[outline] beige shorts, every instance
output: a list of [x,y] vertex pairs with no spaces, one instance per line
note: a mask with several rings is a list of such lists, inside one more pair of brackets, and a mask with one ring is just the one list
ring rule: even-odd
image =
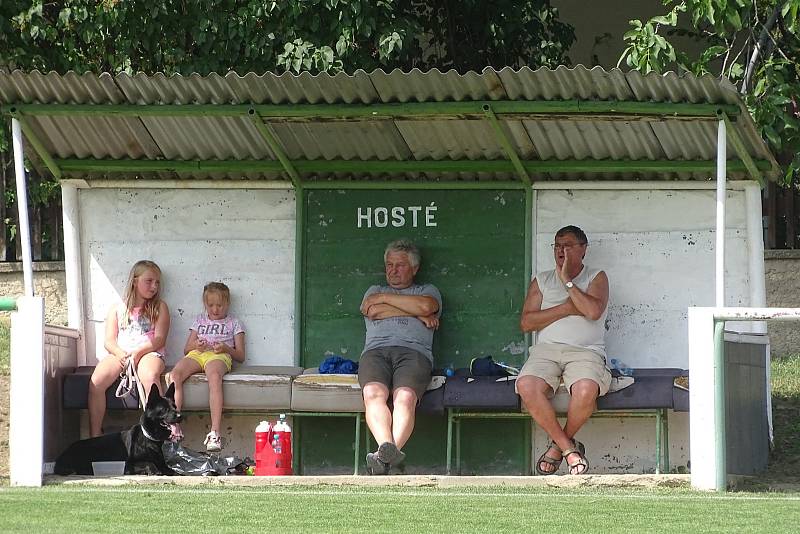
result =
[[558,388],[562,380],[568,392],[574,383],[582,379],[591,379],[599,385],[599,395],[603,396],[608,392],[611,381],[611,374],[602,356],[590,350],[563,344],[538,344],[529,348],[529,357],[519,373],[519,377],[529,375],[541,378],[547,382],[555,392]]

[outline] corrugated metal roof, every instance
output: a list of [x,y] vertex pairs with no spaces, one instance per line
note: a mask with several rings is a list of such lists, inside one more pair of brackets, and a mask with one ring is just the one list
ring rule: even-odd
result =
[[[402,71],[343,74],[213,74],[205,76],[52,73],[0,72],[0,104],[133,104],[137,105],[252,104],[358,104],[492,101],[597,101],[720,104],[737,105],[743,112],[734,125],[751,157],[768,161],[776,168],[775,160],[761,140],[735,89],[726,80],[671,73],[660,75],[579,66],[574,68],[502,70],[487,69],[480,73]],[[50,155],[58,159],[221,161],[277,160],[275,154],[247,116],[38,116],[25,118]],[[336,161],[504,160],[509,159],[488,120],[431,119],[417,120],[333,121],[267,121],[267,126],[290,159]],[[501,127],[522,161],[583,160],[672,160],[713,161],[716,156],[717,125],[713,120],[671,119],[641,120],[637,117],[583,116],[520,117],[499,116]],[[304,179],[393,177],[400,178],[516,179],[513,172],[467,172],[443,174],[400,172],[356,175],[325,171],[301,174]],[[174,178],[288,179],[283,172],[193,172],[189,175],[160,171],[135,175]],[[709,179],[710,173],[659,172],[602,174],[603,178]],[[564,173],[531,173],[535,179],[563,178]],[[598,177],[596,172],[568,173],[571,178]],[[729,145],[729,157],[736,158],[733,147]],[[730,177],[747,177],[742,171]]]

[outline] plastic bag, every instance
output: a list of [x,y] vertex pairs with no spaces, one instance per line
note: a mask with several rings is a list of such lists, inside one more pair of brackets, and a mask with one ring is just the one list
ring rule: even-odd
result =
[[162,444],[162,450],[166,464],[179,475],[201,475],[206,476],[229,475],[246,475],[249,466],[255,465],[251,459],[247,458],[243,460],[234,456],[223,457],[218,454],[210,454],[189,449],[176,442],[167,441]]

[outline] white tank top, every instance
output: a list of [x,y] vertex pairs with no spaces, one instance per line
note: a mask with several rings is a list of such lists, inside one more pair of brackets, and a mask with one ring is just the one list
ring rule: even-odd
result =
[[[557,320],[538,332],[537,344],[550,343],[558,343],[581,347],[594,351],[605,358],[606,354],[604,341],[606,308],[599,319],[594,321],[578,315],[573,315]],[[563,303],[569,298],[567,291],[554,269],[539,274],[536,278],[538,285],[543,297],[541,309],[547,309]],[[572,281],[580,290],[586,292],[590,283],[600,271],[584,265],[583,269]]]

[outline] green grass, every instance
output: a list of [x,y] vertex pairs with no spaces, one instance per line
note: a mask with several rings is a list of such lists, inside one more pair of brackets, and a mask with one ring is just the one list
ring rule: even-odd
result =
[[480,488],[431,489],[427,488],[383,488],[289,487],[235,488],[218,486],[214,488],[150,487],[108,488],[53,486],[37,490],[0,489],[0,529],[4,532],[130,532],[161,532],[175,530],[186,532],[414,532],[631,532],[793,532],[800,521],[800,495],[709,494],[683,490],[640,490]]
[[10,371],[10,319],[6,318],[0,318],[0,375],[8,375]]
[[771,378],[774,397],[784,398],[788,400],[792,399],[800,401],[800,354],[794,354],[772,360],[771,371]]
[[800,418],[798,414],[800,410],[800,353],[771,360],[771,375],[773,402],[774,449],[770,459],[770,474],[781,475],[800,476]]

